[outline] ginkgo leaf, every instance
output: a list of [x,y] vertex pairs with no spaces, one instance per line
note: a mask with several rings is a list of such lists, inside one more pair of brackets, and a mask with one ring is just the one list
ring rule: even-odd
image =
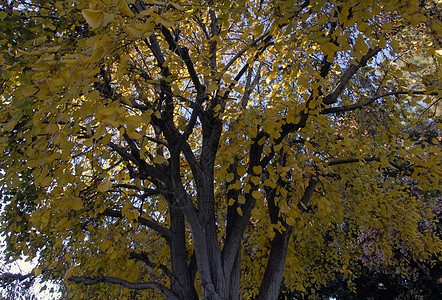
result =
[[87,23],[94,29],[98,28],[102,23],[104,17],[104,13],[103,10],[88,9],[84,9],[83,11],[82,9],[82,14]]
[[290,226],[291,226],[295,225],[295,221],[292,217],[288,217],[286,220],[286,223]]

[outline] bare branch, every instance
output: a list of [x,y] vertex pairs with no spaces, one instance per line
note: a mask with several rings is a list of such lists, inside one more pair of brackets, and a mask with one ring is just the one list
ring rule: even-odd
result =
[[125,184],[115,184],[117,185],[113,185],[113,187],[118,188],[125,188],[138,190],[144,192],[144,195],[149,196],[160,194],[160,192],[159,191],[154,189],[146,188],[139,187],[135,185]]
[[345,164],[353,163],[358,162],[365,162],[377,161],[381,160],[377,157],[371,157],[369,158],[365,158],[361,159],[355,158],[341,159],[328,162],[327,165],[330,166]]
[[322,111],[321,110],[321,114],[337,113],[340,112],[350,111],[363,108],[364,107],[369,105],[375,101],[381,98],[393,95],[402,95],[406,94],[421,95],[425,94],[430,95],[435,95],[439,94],[437,92],[433,92],[429,93],[425,91],[392,91],[394,92],[390,92],[380,95],[378,95],[367,100],[363,102],[350,105],[346,106],[329,108]]
[[162,294],[168,299],[179,300],[179,299],[170,289],[159,283],[154,282],[138,283],[130,282],[119,278],[107,276],[100,275],[100,276],[91,277],[85,276],[71,276],[68,280],[75,283],[82,283],[86,285],[92,285],[100,283],[116,284],[133,290],[144,290],[153,289],[158,291]]

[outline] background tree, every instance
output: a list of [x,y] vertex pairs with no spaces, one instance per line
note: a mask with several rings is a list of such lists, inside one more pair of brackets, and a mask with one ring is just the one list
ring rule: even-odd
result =
[[[409,112],[421,102],[439,102],[439,89],[424,82],[440,82],[439,67],[423,74],[417,65],[403,65],[395,61],[410,48],[424,53],[439,64],[442,54],[437,43],[442,25],[434,14],[436,1],[373,2],[363,1],[207,1],[46,1],[4,1],[0,19],[5,30],[1,41],[1,112],[2,134],[0,138],[2,185],[18,191],[4,201],[3,225],[9,260],[18,259],[21,254],[40,258],[34,274],[45,279],[67,280],[68,297],[157,297],[159,292],[168,299],[237,299],[241,298],[276,299],[282,282],[301,293],[318,288],[340,275],[351,288],[363,249],[362,234],[376,230],[376,250],[384,254],[383,266],[403,272],[397,260],[389,259],[400,244],[416,262],[436,263],[442,242],[431,230],[419,230],[423,220],[433,229],[435,220],[430,208],[402,179],[409,175],[416,190],[435,191],[440,183],[440,150],[437,144],[416,143],[401,131],[405,120],[411,125],[417,119]],[[425,35],[416,42],[412,35],[398,41],[396,31],[403,27],[420,29]],[[410,81],[422,80],[417,85],[405,84]]]

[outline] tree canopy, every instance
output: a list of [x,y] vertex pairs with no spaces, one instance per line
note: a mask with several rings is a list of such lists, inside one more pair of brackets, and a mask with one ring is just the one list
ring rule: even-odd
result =
[[[440,200],[440,112],[442,51],[440,1],[287,1],[101,0],[72,0],[62,1],[18,0],[2,2],[0,16],[0,160],[2,195],[2,232],[6,239],[6,261],[14,261],[22,255],[39,258],[33,275],[65,283],[69,297],[82,298],[117,294],[119,298],[216,299],[277,299],[282,283],[289,290],[311,295],[338,277],[354,290],[353,280],[368,266],[382,266],[401,276],[407,272],[407,261],[433,266],[439,263],[442,244],[437,229]],[[432,127],[430,136],[415,134]]]

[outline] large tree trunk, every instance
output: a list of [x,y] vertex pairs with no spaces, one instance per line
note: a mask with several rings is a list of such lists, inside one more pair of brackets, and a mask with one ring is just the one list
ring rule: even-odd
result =
[[196,291],[194,287],[193,278],[191,278],[187,264],[187,258],[188,254],[186,248],[185,225],[184,213],[171,205],[170,211],[172,238],[170,243],[172,272],[174,276],[171,280],[171,289],[179,294],[182,299],[198,299]]
[[292,228],[290,226],[287,230],[281,233],[277,230],[275,236],[271,243],[271,250],[270,255],[265,272],[260,288],[258,297],[256,298],[259,300],[270,300],[277,299],[278,297],[283,277],[283,273],[285,264],[289,241],[292,232]]

